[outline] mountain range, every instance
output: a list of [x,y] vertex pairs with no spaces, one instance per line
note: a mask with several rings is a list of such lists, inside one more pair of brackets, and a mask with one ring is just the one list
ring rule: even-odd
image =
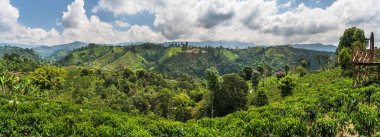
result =
[[[89,44],[83,42],[75,41],[75,42],[64,44],[51,46],[41,45],[16,44],[12,43],[0,43],[0,47],[3,46],[12,46],[16,47],[32,49],[39,55],[43,58],[47,59],[48,58],[54,61],[58,60],[67,55],[71,51],[79,48],[84,47]],[[178,41],[176,42],[164,42],[160,44],[164,46],[177,45],[189,45],[197,47],[219,47],[221,46],[225,48],[237,48],[258,47],[272,47],[268,46],[257,45],[253,43],[240,42],[234,41],[214,41],[192,42],[182,42]],[[298,49],[304,49],[318,51],[334,52],[337,46],[331,45],[326,45],[318,43],[313,44],[292,44],[286,45]],[[105,44],[114,46],[116,45],[123,46],[139,45],[144,42],[123,42],[125,43],[113,44]],[[273,45],[276,46],[278,45]]]

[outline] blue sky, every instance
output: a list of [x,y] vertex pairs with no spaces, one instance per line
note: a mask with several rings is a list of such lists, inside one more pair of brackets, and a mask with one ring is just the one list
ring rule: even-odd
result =
[[[33,2],[29,2],[26,0],[14,0],[10,3],[18,8],[20,13],[19,22],[22,24],[32,27],[38,27],[42,28],[47,29],[55,28],[62,31],[62,27],[57,25],[63,12],[67,9],[67,6],[75,0],[33,0]],[[109,12],[100,12],[96,14],[104,21],[109,22],[116,19],[122,19],[126,21],[132,25],[147,25],[153,28],[154,16],[148,12],[143,12],[136,15],[126,15],[122,17],[115,17]],[[303,3],[308,6],[312,7],[325,8],[330,5],[336,0],[323,0],[319,1],[313,0],[294,0],[290,8],[283,8],[281,12],[285,12],[294,8],[300,4]],[[89,0],[85,1],[85,11],[89,11],[97,5],[98,0]],[[281,4],[285,4],[289,2],[289,0],[279,0],[278,3]],[[94,13],[89,12],[85,13],[90,16]]]
[[[62,31],[63,28],[57,24],[61,18],[63,13],[67,9],[67,5],[71,4],[75,0],[33,0],[33,2],[26,2],[29,0],[14,0],[10,2],[14,5],[14,6],[18,8],[20,13],[19,22],[27,26],[34,27],[38,27],[46,29],[56,28],[58,30]],[[137,24],[142,25],[148,25],[153,27],[154,16],[146,12],[140,13],[136,15],[128,15],[121,17],[115,17],[109,12],[100,12],[96,14],[104,21],[110,22],[116,19],[122,19],[126,21],[130,24],[133,25]],[[85,11],[89,11],[97,5],[98,0],[89,0],[85,1]],[[90,16],[94,13],[86,12],[87,16]]]
[[345,28],[356,26],[368,31],[380,32],[378,25],[380,18],[377,14],[380,10],[376,0],[363,0],[363,2],[354,0],[250,0],[142,0],[22,0],[0,0],[0,18],[0,35],[0,42],[8,42],[24,44],[38,44],[53,45],[77,41],[101,43],[114,43],[136,41],[162,42],[167,41],[193,41],[216,40],[250,42],[258,44],[318,43],[336,44]]

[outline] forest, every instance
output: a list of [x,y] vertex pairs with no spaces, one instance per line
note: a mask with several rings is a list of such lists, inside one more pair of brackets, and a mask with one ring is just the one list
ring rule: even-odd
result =
[[294,48],[286,45],[269,47],[227,48],[221,47],[198,47],[185,43],[173,43],[167,46],[153,43],[145,43],[127,46],[115,46],[96,44],[89,44],[66,53],[57,52],[46,58],[41,57],[35,50],[6,46],[0,48],[0,90],[0,136],[227,136],[279,136],[283,137],[298,136],[326,137],[337,136],[380,136],[380,86],[378,77],[373,77],[361,86],[352,88],[352,76],[351,53],[354,48],[367,48],[362,45],[365,32],[359,28],[352,27],[345,30],[341,37],[335,53]]

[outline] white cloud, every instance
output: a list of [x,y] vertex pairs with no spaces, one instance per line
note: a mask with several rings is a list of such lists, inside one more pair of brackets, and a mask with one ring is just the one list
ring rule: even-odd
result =
[[11,5],[9,0],[0,0],[0,10],[1,8],[0,16],[1,20],[0,21],[0,41],[3,42],[15,43],[28,44],[49,44],[58,43],[64,40],[59,37],[59,33],[54,29],[47,31],[43,29],[39,28],[32,28],[24,26],[18,23],[19,13],[18,9],[16,8]]
[[[47,44],[57,44],[75,41],[102,43],[116,43],[130,41],[146,41],[157,42],[171,40],[187,41],[220,40],[251,42],[259,44],[272,44],[305,43],[317,42],[324,43],[336,43],[346,28],[356,26],[363,28],[368,33],[373,30],[376,36],[380,34],[379,21],[380,23],[380,3],[375,0],[366,0],[362,1],[352,0],[337,0],[331,6],[324,8],[313,8],[300,4],[298,7],[292,8],[294,3],[290,1],[284,4],[277,3],[276,0],[99,0],[97,5],[92,10],[93,16],[87,16],[84,7],[84,0],[76,0],[68,6],[62,17],[57,23],[63,27],[63,31],[59,33],[56,29],[46,30],[39,28],[31,28],[18,23],[19,13],[18,9],[11,5],[9,0],[0,0],[0,42],[32,43]],[[154,15],[153,29],[147,26],[133,25],[119,19],[125,15],[134,15],[146,11]],[[103,21],[95,14],[101,11],[112,12],[116,19],[108,22]],[[279,12],[282,8],[290,9],[288,10]]]
[[127,28],[131,26],[130,24],[124,21],[118,20],[117,19],[114,23],[114,26],[121,28]]
[[6,31],[11,31],[17,28],[18,28],[17,21],[17,20],[19,16],[19,12],[16,8],[11,5],[9,0],[0,0],[0,9],[2,9],[2,11],[0,13],[0,19],[1,17],[0,24],[0,30],[1,32]]
[[92,10],[93,13],[97,13],[99,10],[103,10],[110,11],[114,12],[116,16],[127,14],[135,14],[142,11],[146,10],[146,7],[139,2],[134,0],[111,0],[113,1],[105,0],[99,0],[98,3],[98,5],[92,9]]
[[[367,31],[375,31],[380,29],[372,27],[367,27],[371,24],[378,24],[379,20],[380,6],[376,0],[367,0],[363,1],[351,0],[339,0],[335,2],[330,6],[323,9],[309,7],[302,4],[297,7],[285,12],[278,12],[280,8],[291,8],[292,2],[290,1],[284,4],[279,4],[274,0],[243,0],[191,0],[128,0],[128,2],[122,2],[122,0],[100,0],[97,7],[92,10],[97,11],[102,10],[112,12],[115,16],[126,15],[132,15],[144,11],[148,11],[155,16],[154,27],[167,38],[173,40],[226,40],[249,41],[260,43],[276,43],[280,44],[291,43],[306,43],[311,42],[336,43],[343,32],[345,28],[353,26],[361,27]],[[129,7],[134,5],[134,8]]]
[[67,12],[63,12],[62,23],[63,27],[64,25],[63,37],[73,41],[79,41],[97,43],[117,43],[129,41],[155,41],[160,42],[166,39],[159,34],[153,31],[147,26],[140,26],[136,25],[132,26],[129,30],[125,31],[120,31],[114,28],[117,27],[128,27],[129,25],[128,23],[121,21],[116,21],[115,26],[111,23],[104,22],[99,19],[96,15],[93,15],[89,18],[86,16],[84,6],[84,0],[76,0],[67,7]]

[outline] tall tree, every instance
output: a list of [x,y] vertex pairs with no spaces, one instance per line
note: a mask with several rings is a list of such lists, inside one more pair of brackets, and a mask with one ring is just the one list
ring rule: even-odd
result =
[[300,64],[303,68],[308,69],[310,66],[310,61],[304,58],[301,58],[299,61]]
[[338,55],[338,61],[340,66],[345,70],[350,70],[351,66],[350,61],[351,61],[351,57],[352,49],[357,48],[363,49],[367,48],[363,46],[362,43],[364,42],[365,38],[364,32],[362,29],[354,27],[350,28],[349,28],[344,31],[343,36],[340,37],[339,45],[338,46],[335,53]]
[[252,83],[252,89],[257,90],[260,78],[261,78],[261,76],[260,72],[256,71],[258,70],[253,70],[252,75],[251,81]]
[[227,74],[222,77],[223,81],[221,85],[221,89],[216,92],[215,97],[215,110],[217,115],[219,116],[223,116],[240,109],[245,109],[246,104],[247,102],[248,86],[245,80],[238,75],[236,74]]
[[286,74],[288,74],[288,72],[290,69],[291,68],[287,65],[285,65],[284,68]]
[[356,42],[362,43],[365,38],[365,34],[363,30],[359,28],[353,27],[352,27],[345,30],[343,35],[340,38],[339,44],[336,50],[336,55],[338,55],[343,48],[347,48],[352,49],[354,46],[355,42],[358,43]]
[[242,73],[243,78],[247,81],[247,80],[251,80],[252,76],[253,69],[251,67],[247,66],[243,68]]
[[159,114],[164,117],[168,118],[169,115],[171,111],[172,103],[173,105],[173,100],[175,96],[174,92],[170,90],[165,88],[166,89],[161,90],[158,94],[156,99],[158,106],[159,110]]
[[338,56],[338,62],[340,66],[343,70],[351,70],[352,67],[351,62],[351,56],[352,52],[351,54],[352,51],[348,48],[345,48],[341,49],[341,50]]
[[7,75],[8,72],[7,71],[3,71],[1,76],[0,77],[0,82],[2,89],[3,94],[6,94],[6,87],[5,87],[8,80],[6,75]]
[[207,69],[206,72],[207,87],[210,92],[210,101],[209,101],[211,108],[211,117],[215,116],[214,115],[214,107],[215,93],[219,91],[220,89],[220,76],[218,70],[215,68],[210,68],[212,69]]

